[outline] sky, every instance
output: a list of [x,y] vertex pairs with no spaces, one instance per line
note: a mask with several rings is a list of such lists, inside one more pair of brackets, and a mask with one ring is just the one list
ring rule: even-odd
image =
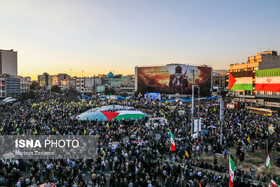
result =
[[252,56],[261,51],[268,50],[275,50],[280,52],[280,15],[279,10],[280,4],[279,0],[174,0],[79,0],[1,0],[0,5],[0,49],[13,49],[18,51],[18,74],[24,76],[31,76],[33,80],[37,79],[37,75],[46,72],[50,74],[67,73],[73,76],[91,76],[99,74],[107,74],[110,70],[116,74],[133,74],[136,66],[162,65],[170,63],[199,64],[206,64],[211,66],[215,69],[228,69],[229,64],[240,62],[245,62],[248,56]]

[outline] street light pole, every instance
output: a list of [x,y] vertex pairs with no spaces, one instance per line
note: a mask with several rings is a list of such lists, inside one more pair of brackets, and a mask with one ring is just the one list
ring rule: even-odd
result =
[[222,146],[223,133],[222,129],[223,131],[222,127],[223,129],[224,117],[224,109],[225,111],[224,105],[224,101],[222,96],[220,96],[220,145]]
[[[198,119],[199,117],[200,119],[200,103],[198,98]],[[200,97],[200,88],[197,84],[198,90],[198,97],[199,99]]]
[[193,131],[194,117],[194,86],[195,88],[194,81],[194,71],[193,69],[193,73],[192,88],[192,102],[191,115],[192,113],[191,118],[191,137],[193,135]]
[[94,80],[93,85],[93,94],[96,94],[96,88],[95,77],[95,73],[93,77],[94,78],[93,82]]

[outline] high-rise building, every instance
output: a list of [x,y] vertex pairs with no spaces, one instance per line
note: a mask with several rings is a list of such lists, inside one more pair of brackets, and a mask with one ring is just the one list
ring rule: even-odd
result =
[[0,50],[0,75],[6,74],[16,76],[17,74],[17,52],[12,50]]
[[42,74],[44,75],[38,75],[38,83],[40,87],[48,87],[50,88],[53,84],[52,76],[45,72],[45,73]]

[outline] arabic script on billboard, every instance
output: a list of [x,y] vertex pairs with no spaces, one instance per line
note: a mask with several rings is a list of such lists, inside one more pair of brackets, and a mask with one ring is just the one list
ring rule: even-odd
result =
[[193,77],[193,69],[194,71],[195,81],[195,85],[199,85],[202,95],[206,94],[210,91],[211,83],[211,67],[205,67],[185,65],[169,65],[167,66],[143,67],[138,67],[138,92],[151,92],[170,93],[174,93],[187,94],[191,93],[191,89]]

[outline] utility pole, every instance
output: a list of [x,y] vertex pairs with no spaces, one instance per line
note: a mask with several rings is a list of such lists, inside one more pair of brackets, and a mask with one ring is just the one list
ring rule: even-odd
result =
[[222,147],[223,132],[222,130],[224,121],[224,109],[225,111],[224,105],[224,101],[222,96],[220,96],[220,144]]
[[193,135],[193,131],[194,119],[194,87],[195,89],[194,80],[194,70],[192,70],[193,72],[192,89],[192,102],[191,115],[192,113],[191,118],[191,137]]
[[94,76],[93,79],[94,77],[93,88],[93,92],[95,95],[96,91],[96,87],[95,78],[95,74]]
[[[198,98],[198,119],[199,117],[200,119],[200,103]],[[200,97],[200,88],[197,84],[198,90],[198,97],[199,99]]]

